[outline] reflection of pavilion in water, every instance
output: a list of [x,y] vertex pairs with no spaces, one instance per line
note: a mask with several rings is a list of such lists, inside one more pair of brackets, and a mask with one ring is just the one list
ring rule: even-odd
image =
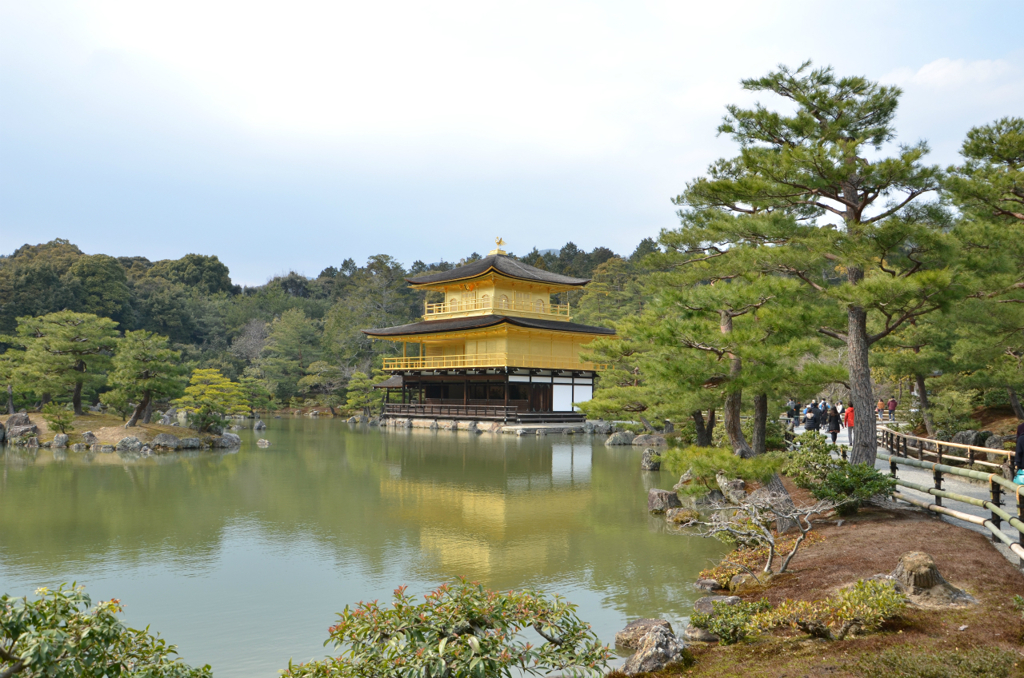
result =
[[444,576],[463,575],[487,580],[525,572],[540,574],[556,570],[569,552],[569,534],[583,528],[583,519],[591,513],[591,446],[587,444],[554,444],[548,454],[547,466],[519,473],[509,472],[505,487],[483,487],[423,477],[422,473],[403,474],[394,472],[381,480],[382,505],[407,526],[419,528],[421,549],[436,558]]

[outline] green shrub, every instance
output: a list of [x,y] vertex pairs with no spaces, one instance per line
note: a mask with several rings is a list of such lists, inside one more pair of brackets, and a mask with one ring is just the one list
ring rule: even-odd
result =
[[135,406],[131,404],[127,395],[122,389],[114,389],[100,395],[100,401],[110,409],[121,417],[122,421],[126,420],[129,414],[133,411]]
[[695,627],[706,630],[718,636],[722,645],[728,645],[735,644],[749,635],[751,631],[751,622],[758,615],[772,610],[770,605],[765,599],[753,602],[743,602],[733,605],[729,605],[719,602],[713,602],[713,613],[709,614],[700,613],[694,614],[691,618],[691,624]]
[[849,633],[863,631],[875,631],[886,621],[898,616],[905,606],[905,600],[890,581],[862,580],[822,601],[798,601],[786,600],[776,608],[758,614],[749,622],[748,633],[754,633],[784,626],[799,628],[813,637],[831,640],[843,640]]
[[795,439],[800,444],[796,450],[779,456],[785,460],[781,470],[799,486],[810,491],[815,498],[835,502],[838,515],[848,515],[856,513],[864,501],[876,496],[890,496],[896,487],[895,480],[864,464],[855,464],[833,457],[831,453],[839,451],[837,446],[828,443],[825,438],[812,432],[803,434]]
[[[510,675],[514,668],[529,674],[545,674],[555,669],[567,675],[601,675],[611,654],[587,625],[576,616],[575,606],[558,597],[531,591],[494,592],[460,578],[425,595],[422,603],[416,603],[403,586],[395,590],[393,604],[361,603],[340,613],[338,623],[329,629],[330,640],[343,649],[339,656],[303,664],[290,664],[283,676],[313,678],[371,676],[447,676],[451,678],[479,678]],[[524,631],[532,629],[546,642],[536,646],[526,641]]]
[[[766,450],[781,450],[786,449],[785,428],[781,420],[775,418],[769,417],[766,423]],[[741,426],[742,430],[749,443],[753,438],[753,418],[742,419]]]
[[971,649],[940,652],[919,649],[909,644],[889,648],[877,654],[871,654],[859,661],[856,667],[859,674],[865,678],[1008,678],[1019,656],[1012,652],[1000,649],[980,647]]
[[685,448],[672,448],[662,453],[662,467],[673,473],[682,474],[689,470],[693,480],[680,492],[684,494],[698,495],[717,488],[716,474],[721,471],[730,478],[740,478],[746,481],[754,481],[766,484],[776,472],[782,467],[783,461],[780,457],[767,455],[746,459],[736,456],[730,449],[715,447],[698,447],[692,446]]
[[66,406],[51,402],[46,404],[43,408],[43,418],[47,423],[51,432],[57,432],[65,434],[73,430],[74,412]]
[[962,391],[954,389],[947,389],[930,399],[929,406],[929,411],[936,429],[945,432],[950,436],[961,430],[977,428],[971,417],[979,391],[973,390]]

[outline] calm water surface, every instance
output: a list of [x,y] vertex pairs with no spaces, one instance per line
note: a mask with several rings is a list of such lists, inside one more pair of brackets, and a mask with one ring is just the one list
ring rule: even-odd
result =
[[663,520],[645,513],[647,488],[672,486],[670,474],[639,472],[639,450],[604,447],[602,437],[544,437],[416,431],[388,432],[354,427],[336,420],[283,419],[267,421],[270,449],[257,449],[252,431],[242,431],[242,449],[228,454],[204,453],[128,462],[113,454],[56,456],[45,448],[33,456],[7,449],[0,484],[0,592],[29,596],[36,587],[78,581],[95,599],[121,598],[129,625],[150,627],[178,646],[183,659],[192,665],[211,664],[217,677],[275,676],[291,657],[297,661],[324,656],[327,628],[346,603],[386,597],[401,583],[417,594],[460,574],[497,589],[536,587],[567,596],[606,643],[629,619],[660,615],[682,624],[698,594],[691,586],[698,571],[724,551],[716,542],[669,533]]

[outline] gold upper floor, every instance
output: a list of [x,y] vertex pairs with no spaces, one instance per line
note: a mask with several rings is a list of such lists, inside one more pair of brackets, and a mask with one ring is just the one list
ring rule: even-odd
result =
[[431,320],[497,314],[509,316],[531,317],[567,321],[571,320],[569,304],[552,303],[552,286],[526,282],[495,274],[491,274],[475,280],[439,285],[435,288],[446,296],[443,302],[425,304],[423,320]]

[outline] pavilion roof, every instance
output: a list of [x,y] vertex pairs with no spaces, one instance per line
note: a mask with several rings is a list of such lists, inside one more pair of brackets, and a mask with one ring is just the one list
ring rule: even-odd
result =
[[522,280],[569,286],[585,286],[591,279],[575,278],[539,269],[509,257],[498,254],[493,254],[481,259],[446,271],[406,279],[412,286],[429,285],[475,278],[493,270],[502,275]]
[[477,329],[501,325],[505,323],[524,328],[549,330],[562,332],[612,336],[616,334],[614,329],[579,324],[563,321],[496,315],[482,315],[441,320],[424,321],[380,329],[365,329],[361,331],[371,337],[385,337],[411,335],[423,335],[462,330]]

